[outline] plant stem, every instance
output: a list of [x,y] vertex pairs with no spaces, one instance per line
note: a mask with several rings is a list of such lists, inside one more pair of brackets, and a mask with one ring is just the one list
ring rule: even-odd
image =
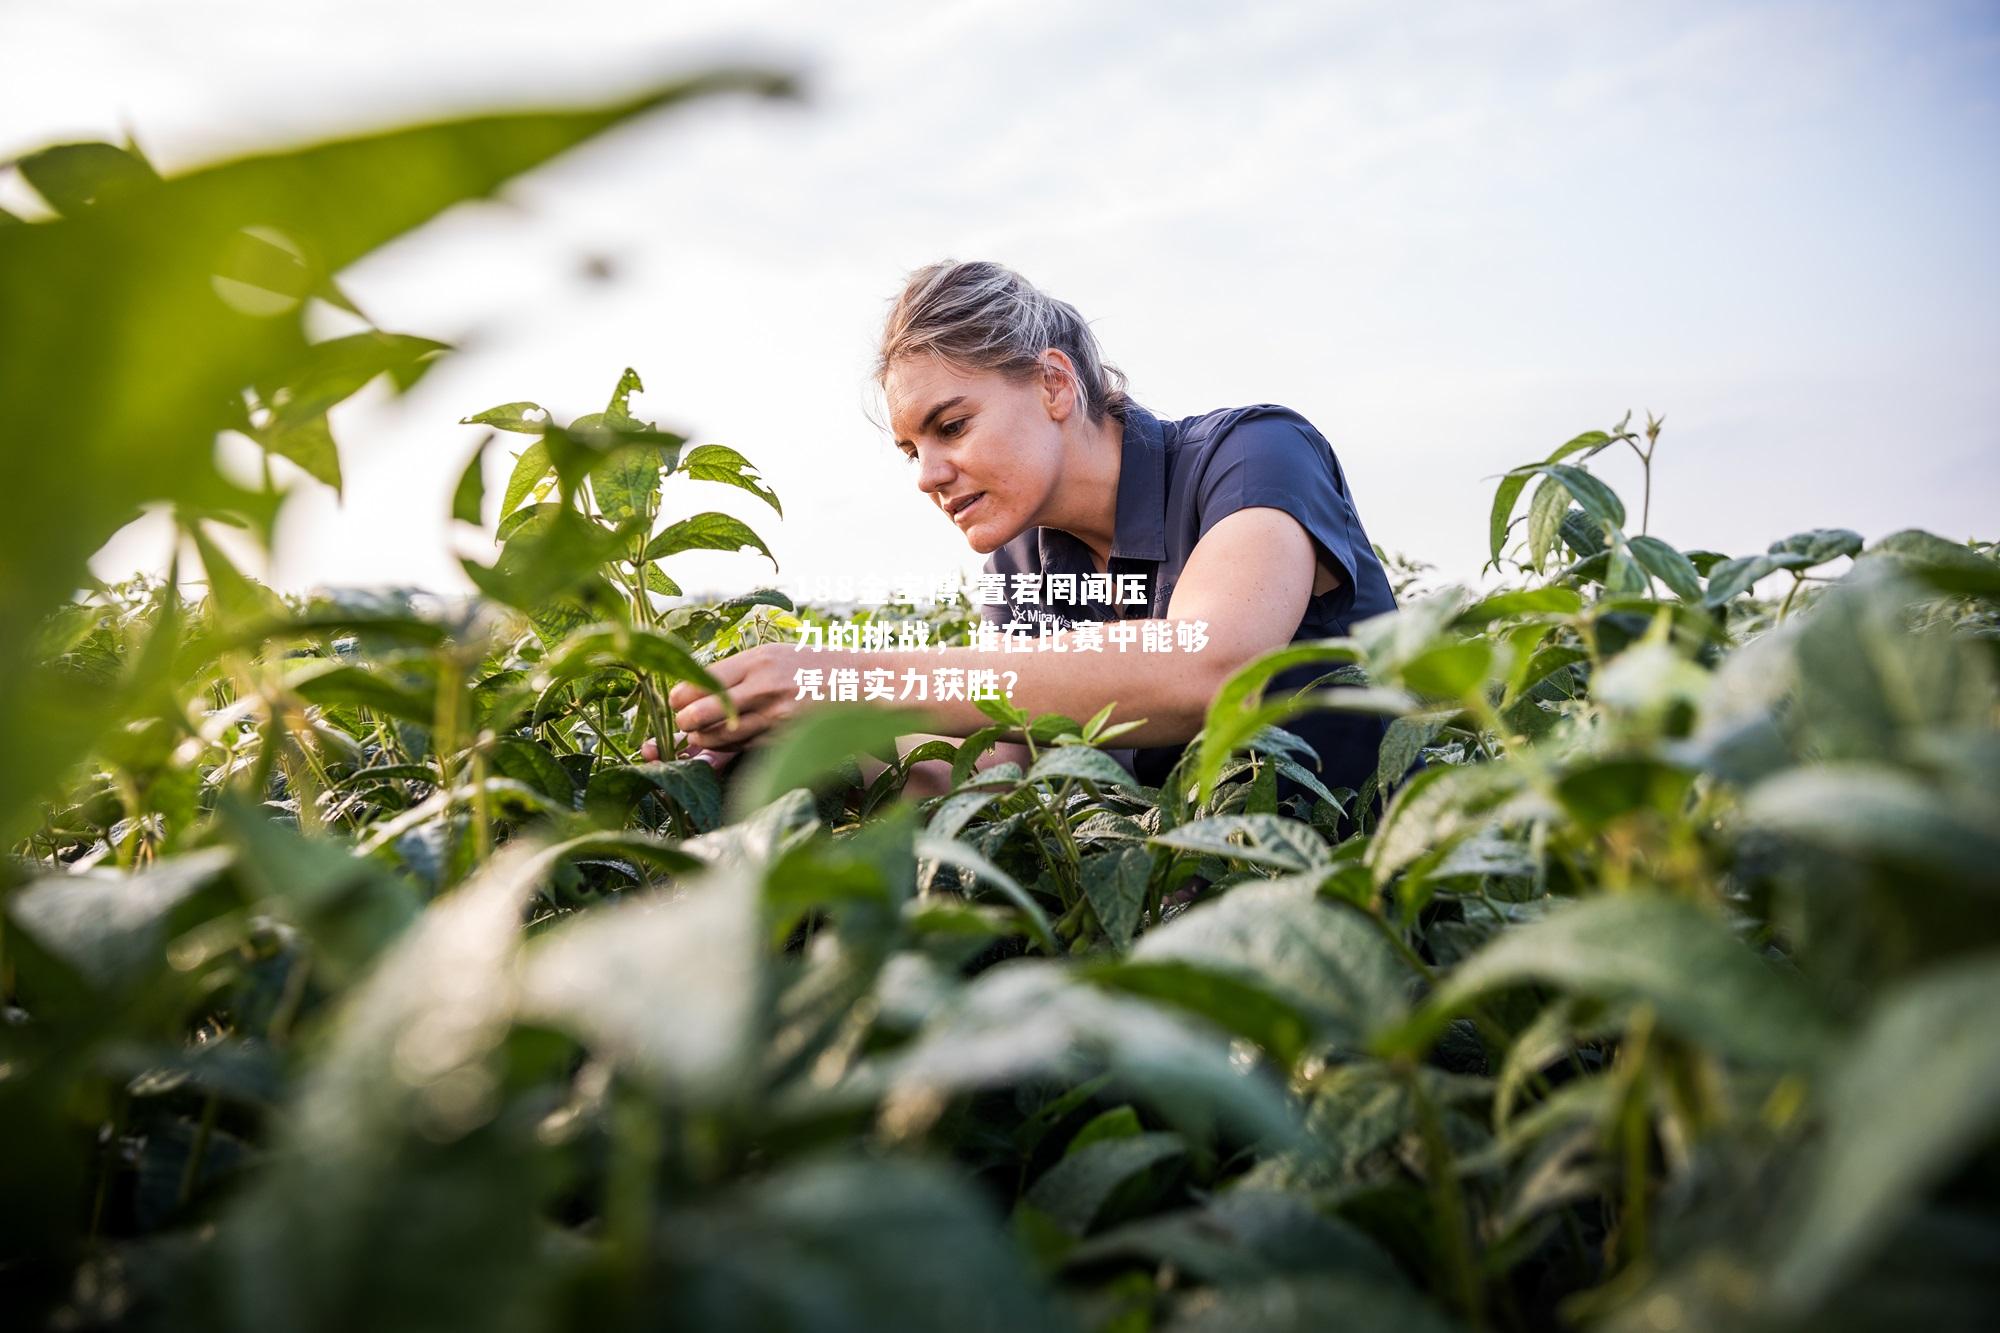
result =
[[1777,618],[1777,623],[1783,624],[1799,591],[1806,581],[1804,575],[1794,572],[1794,584],[1788,591],[1781,604]]
[[201,1116],[178,1189],[176,1206],[185,1207],[192,1197],[215,1125],[219,1106],[219,1097],[213,1092],[205,1097]]
[[1484,1326],[1478,1277],[1472,1261],[1468,1218],[1439,1112],[1421,1087],[1421,1067],[1407,1067],[1403,1072],[1411,1098],[1418,1112],[1424,1147],[1426,1182],[1432,1195],[1435,1237],[1452,1296],[1462,1316],[1476,1328]]
[[1650,1011],[1643,1008],[1634,1020],[1629,1038],[1630,1044],[1620,1057],[1630,1062],[1626,1091],[1618,1122],[1619,1143],[1624,1202],[1619,1234],[1620,1250],[1627,1266],[1644,1261],[1647,1248],[1647,1204],[1651,1132],[1648,1102],[1652,1020]]

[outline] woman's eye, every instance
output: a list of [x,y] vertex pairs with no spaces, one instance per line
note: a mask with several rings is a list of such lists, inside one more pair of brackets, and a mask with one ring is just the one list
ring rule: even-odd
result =
[[961,433],[964,423],[964,418],[943,424],[939,429],[939,435],[944,438],[951,438]]
[[914,463],[918,461],[918,454],[913,450],[900,450],[899,452],[906,462]]

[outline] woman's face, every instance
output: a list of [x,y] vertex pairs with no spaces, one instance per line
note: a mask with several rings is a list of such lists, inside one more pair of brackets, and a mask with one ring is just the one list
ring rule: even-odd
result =
[[959,528],[974,551],[987,554],[1036,524],[1038,515],[1046,508],[1060,474],[1062,451],[1061,423],[1050,415],[1053,403],[1041,383],[1012,381],[994,372],[967,373],[953,368],[933,356],[893,362],[885,381],[891,428],[898,449],[915,462],[918,488]]

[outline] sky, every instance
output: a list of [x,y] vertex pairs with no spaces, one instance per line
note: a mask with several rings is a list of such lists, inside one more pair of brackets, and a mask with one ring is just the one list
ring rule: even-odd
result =
[[[883,319],[907,272],[941,257],[998,259],[1082,310],[1140,402],[1167,418],[1260,401],[1298,408],[1333,442],[1372,540],[1460,580],[1477,575],[1495,474],[1631,411],[1666,416],[1654,469],[1651,531],[1681,546],[1743,554],[1813,526],[2000,536],[2000,2],[1832,3],[1151,3],[541,4],[0,1],[0,160],[50,143],[130,133],[169,172],[244,152],[462,110],[602,98],[708,62],[756,60],[803,76],[802,103],[721,99],[638,121],[362,260],[343,284],[384,328],[442,338],[460,349],[402,400],[373,389],[337,411],[346,496],[301,483],[265,573],[277,585],[467,586],[455,555],[491,553],[490,537],[447,521],[451,485],[482,433],[457,419],[500,402],[530,398],[564,416],[597,410],[627,364],[645,377],[638,415],[749,455],[786,503],[783,520],[730,487],[676,482],[670,515],[720,508],[758,526],[778,557],[689,553],[670,570],[692,591],[945,575],[980,565],[883,434],[871,368]],[[103,577],[163,564],[165,530],[155,521],[122,532],[94,563]],[[1604,454],[1595,465],[1637,511],[1641,478],[1634,460]],[[19,205],[21,183],[0,171],[0,204]],[[510,461],[498,450],[487,462],[496,493]]]

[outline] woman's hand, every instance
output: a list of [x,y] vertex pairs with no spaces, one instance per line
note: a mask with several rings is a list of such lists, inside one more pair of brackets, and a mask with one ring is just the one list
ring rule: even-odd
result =
[[[733,763],[739,752],[731,750],[720,751],[705,749],[694,749],[684,757],[707,763],[719,773]],[[659,761],[661,754],[657,740],[649,738],[641,743],[641,760],[648,762]]]
[[726,718],[721,699],[689,681],[678,683],[668,692],[668,704],[675,710],[674,723],[692,745],[712,751],[735,751],[758,741],[770,729],[817,700],[799,699],[795,674],[802,657],[793,644],[775,643],[759,645],[710,665],[709,671],[725,689],[739,716],[732,722]]

